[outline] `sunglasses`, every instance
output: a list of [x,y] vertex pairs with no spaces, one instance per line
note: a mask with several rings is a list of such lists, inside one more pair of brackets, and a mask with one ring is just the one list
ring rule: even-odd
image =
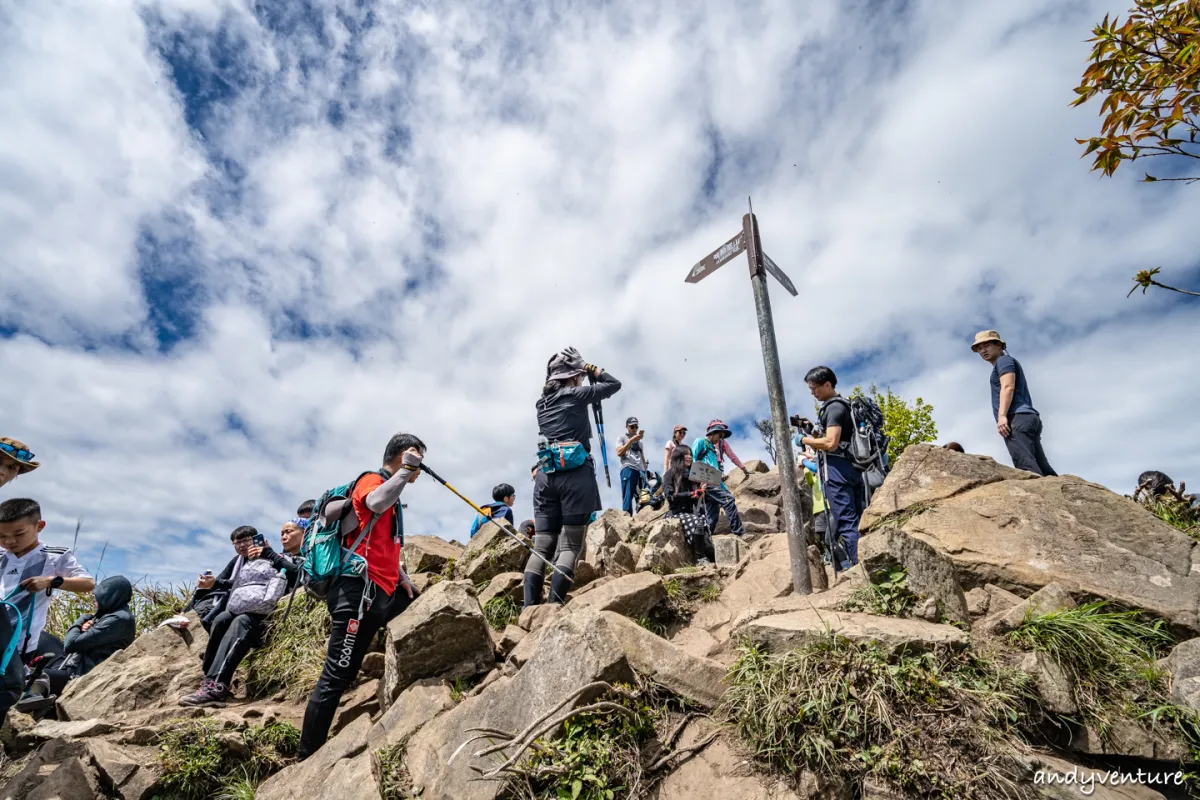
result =
[[11,455],[18,460],[27,462],[32,460],[35,454],[25,449],[20,449],[8,443],[0,443],[0,450],[1,450]]

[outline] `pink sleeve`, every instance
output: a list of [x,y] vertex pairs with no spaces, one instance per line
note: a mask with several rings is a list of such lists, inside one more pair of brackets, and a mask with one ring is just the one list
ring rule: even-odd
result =
[[727,454],[733,463],[739,468],[744,470],[745,468],[743,464],[724,438],[721,441],[723,451]]

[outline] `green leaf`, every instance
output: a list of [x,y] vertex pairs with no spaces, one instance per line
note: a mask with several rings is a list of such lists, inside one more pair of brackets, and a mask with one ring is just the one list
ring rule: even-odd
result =
[[581,780],[577,779],[573,781],[571,789],[571,796],[572,800],[577,800],[583,789],[583,784]]

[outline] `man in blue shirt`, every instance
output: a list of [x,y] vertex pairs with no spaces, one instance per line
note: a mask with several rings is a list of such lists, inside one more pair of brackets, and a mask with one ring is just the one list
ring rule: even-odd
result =
[[1015,467],[1043,476],[1058,475],[1049,464],[1041,443],[1042,423],[1039,414],[1033,406],[1026,378],[1020,363],[1006,352],[1006,344],[994,329],[977,333],[972,349],[993,366],[991,377],[991,392],[993,412],[999,434],[1003,437]]

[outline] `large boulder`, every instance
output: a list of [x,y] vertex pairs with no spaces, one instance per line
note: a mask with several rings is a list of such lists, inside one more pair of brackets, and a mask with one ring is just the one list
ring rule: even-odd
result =
[[1132,501],[1079,478],[1065,477],[1001,480],[985,484],[932,505],[907,508],[911,518],[894,520],[907,534],[928,544],[952,561],[963,589],[989,583],[1020,592],[1030,592],[1056,582],[1074,594],[1096,596],[1164,617],[1176,632],[1194,635],[1200,631],[1200,575],[1193,574],[1193,553],[1197,545],[1191,538],[1161,521]]
[[139,636],[130,647],[117,652],[83,677],[70,681],[57,703],[61,719],[75,720],[102,719],[111,720],[115,715],[152,708],[175,707],[179,697],[194,691],[202,682],[201,657],[207,645],[207,635],[194,613],[188,613],[189,626],[185,631],[163,626]]
[[970,454],[962,454],[927,444],[916,444],[908,447],[892,467],[884,483],[872,496],[871,503],[862,516],[860,523],[861,530],[868,531],[885,519],[921,509],[939,501],[945,500],[981,486],[1007,480],[1028,480],[1038,477],[1031,473],[1003,466],[989,457]]
[[693,616],[691,625],[707,632],[721,642],[728,640],[730,625],[735,615],[749,606],[782,597],[793,592],[791,573],[785,550],[783,558],[772,558],[750,561],[738,577],[726,586],[718,598],[711,602],[704,603]]
[[736,639],[745,638],[768,647],[771,651],[780,652],[796,648],[813,639],[835,634],[858,642],[876,642],[886,647],[926,650],[941,646],[965,647],[970,640],[964,632],[952,626],[927,622],[922,620],[886,617],[854,612],[821,612],[810,608],[777,615],[760,617],[732,630],[731,637]]
[[[544,632],[536,652],[514,676],[497,678],[482,694],[468,697],[421,728],[409,742],[405,761],[413,780],[413,790],[425,797],[452,797],[458,800],[494,800],[504,787],[501,780],[481,780],[476,770],[486,770],[499,764],[494,758],[478,758],[473,754],[487,744],[481,741],[459,747],[474,735],[472,728],[519,732],[550,711],[571,694],[597,681],[631,683],[640,669],[650,669],[654,680],[703,707],[712,707],[724,671],[718,665],[690,656],[617,614],[586,609],[559,616]],[[576,708],[596,700],[595,692],[583,694],[572,703]]]
[[407,739],[430,720],[455,705],[451,690],[444,680],[425,679],[414,683],[404,690],[375,724],[368,737],[375,747],[395,745]]
[[666,599],[667,594],[661,576],[648,572],[641,572],[621,577],[596,588],[572,600],[568,606],[571,611],[588,608],[598,611],[612,611],[627,617],[638,618],[646,616],[653,608]]
[[497,597],[505,597],[518,604],[523,602],[524,575],[520,572],[510,572],[497,575],[491,579],[486,587],[479,592],[478,598],[479,606],[484,607],[491,600]]
[[[327,798],[333,799],[351,797],[372,800],[380,796],[377,784],[370,770],[368,746],[371,741],[372,722],[366,717],[359,717],[307,759],[280,771],[258,786],[254,800],[292,800],[300,797]],[[351,793],[334,794],[338,790],[346,791],[346,771],[353,772],[363,783]],[[350,763],[365,755],[368,769],[363,773],[360,762],[352,769]]]
[[156,751],[151,748],[118,745],[101,739],[78,740],[56,739],[47,742],[33,755],[27,764],[8,781],[0,795],[3,800],[97,800],[103,798],[118,798],[122,800],[148,800],[156,794],[155,789],[161,773]]
[[502,573],[523,571],[529,552],[520,542],[494,522],[486,522],[470,540],[464,552],[456,563],[455,575],[464,578],[475,584],[488,580]]
[[447,563],[452,561],[457,562],[462,556],[465,549],[460,545],[435,536],[419,535],[405,536],[403,550],[403,559],[407,573],[413,574],[430,572],[434,573],[441,572]]
[[1068,591],[1062,586],[1052,583],[1035,592],[1028,598],[1007,609],[996,613],[986,618],[979,624],[981,629],[993,635],[1000,635],[1014,630],[1021,626],[1027,617],[1043,615],[1076,608],[1076,604]]
[[635,571],[640,553],[640,546],[633,543],[632,522],[629,516],[618,509],[609,509],[602,514],[589,526],[586,536],[588,559],[600,574],[610,576],[621,576]]
[[693,554],[685,539],[681,522],[677,519],[663,519],[654,523],[649,527],[645,544],[636,566],[637,571],[651,571],[663,575],[670,574],[680,569],[694,564]]
[[1177,704],[1200,712],[1200,638],[1185,641],[1176,646],[1166,658],[1160,660],[1159,665],[1171,674],[1171,698]]
[[871,574],[901,565],[907,571],[907,587],[915,594],[935,600],[942,615],[948,619],[965,623],[970,621],[966,598],[957,578],[954,564],[931,545],[900,530],[884,528],[862,538],[859,548],[860,563]]
[[740,510],[743,502],[759,503],[778,507],[781,502],[781,483],[778,471],[768,473],[752,473],[750,477],[741,481],[734,487],[730,489],[737,501]]
[[[772,779],[754,768],[752,759],[728,736],[719,736],[694,756],[683,761],[663,779],[657,788],[657,800],[799,800],[803,797],[812,797],[807,793],[799,795],[781,779]],[[705,721],[690,721],[681,734],[676,747],[682,749],[696,746],[713,734],[713,726]]]
[[416,680],[442,675],[453,676],[470,676],[494,667],[494,655],[486,621],[470,584],[460,581],[444,581],[435,585],[413,602],[408,609],[390,622],[386,629],[384,677],[379,681],[379,704],[385,710],[404,689]]

